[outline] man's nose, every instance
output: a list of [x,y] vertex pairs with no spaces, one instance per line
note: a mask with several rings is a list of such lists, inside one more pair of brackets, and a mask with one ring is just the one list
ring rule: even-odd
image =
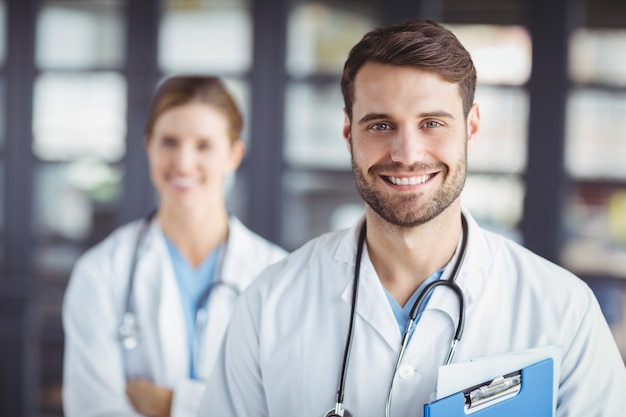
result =
[[401,127],[403,128],[398,128],[397,133],[393,139],[392,138],[390,153],[391,159],[395,162],[399,162],[407,166],[421,160],[424,151],[422,142],[417,128]]

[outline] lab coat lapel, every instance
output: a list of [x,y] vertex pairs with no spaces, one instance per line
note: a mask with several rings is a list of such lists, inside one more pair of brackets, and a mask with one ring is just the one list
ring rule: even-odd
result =
[[164,272],[161,296],[161,307],[159,311],[158,325],[161,344],[163,348],[163,357],[164,369],[167,381],[174,383],[179,380],[188,377],[189,373],[189,350],[187,340],[185,320],[182,307],[178,288],[169,257],[165,258],[169,261],[163,263]]
[[[456,281],[463,293],[465,302],[466,316],[465,321],[469,320],[467,314],[474,303],[483,291],[484,286],[487,285],[487,277],[485,272],[493,262],[492,254],[487,244],[483,231],[469,213],[463,210],[463,212],[468,224],[468,239],[466,252],[464,261]],[[458,317],[458,305],[455,301],[456,298],[452,292],[450,297],[446,297],[447,301],[447,310],[455,313],[450,315],[454,318],[455,324]],[[441,279],[447,279],[452,268],[448,268],[444,273]],[[452,259],[451,265],[456,260]],[[438,305],[436,302],[432,305]]]
[[[364,324],[374,330],[394,352],[398,353],[401,342],[401,336],[397,323],[385,294],[384,289],[372,264],[365,245],[363,252],[358,293],[357,308],[357,315],[363,322],[356,321],[356,328],[360,327],[360,324]],[[351,263],[353,272],[356,259],[358,236],[362,222],[362,220],[345,236],[337,251],[336,259],[341,261]],[[352,307],[354,276],[346,277],[346,285],[342,293],[342,300]]]
[[241,267],[251,259],[240,259],[239,254],[244,253],[249,256],[255,256],[249,251],[230,250],[233,247],[245,249],[241,245],[245,244],[245,240],[240,237],[240,231],[237,225],[233,225],[232,220],[229,229],[229,235],[222,261],[217,266],[214,282],[222,282],[227,285],[218,285],[212,290],[207,302],[207,318],[206,325],[200,331],[201,344],[199,348],[202,354],[197,355],[197,368],[198,376],[202,379],[208,378],[208,370],[213,369],[234,305],[235,301],[239,295],[235,288],[240,289],[242,285],[240,276],[247,274],[241,274]]
[[159,362],[155,362],[155,369],[160,369],[161,373],[155,376],[155,381],[170,386],[179,380],[188,376],[189,352],[188,353],[185,321],[178,288],[171,261],[162,232],[157,222],[154,222],[149,241],[152,246],[149,251],[151,259],[147,263],[151,269],[148,273],[153,276],[160,277],[160,285],[155,285],[154,291],[159,291],[154,300],[147,302],[156,303],[158,311],[156,312],[158,333],[156,337],[158,341],[157,346],[161,346],[162,351],[159,357]]

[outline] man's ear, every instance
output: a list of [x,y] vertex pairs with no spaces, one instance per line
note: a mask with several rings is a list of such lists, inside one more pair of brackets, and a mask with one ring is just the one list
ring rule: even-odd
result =
[[474,103],[468,114],[467,121],[467,142],[468,149],[471,149],[476,140],[479,131],[480,123],[480,112],[478,104]]
[[351,124],[350,120],[344,108],[344,115],[343,136],[346,143],[346,147],[351,154]]

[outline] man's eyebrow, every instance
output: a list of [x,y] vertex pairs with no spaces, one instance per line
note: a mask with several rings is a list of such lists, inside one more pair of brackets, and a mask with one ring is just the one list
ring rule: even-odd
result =
[[358,123],[361,124],[370,122],[374,120],[388,119],[390,117],[386,114],[382,113],[369,113],[365,115],[360,119],[359,119]]
[[426,118],[433,117],[442,118],[455,119],[454,115],[448,112],[444,111],[434,111],[432,112],[424,112],[418,115],[419,118]]
[[[433,117],[440,118],[455,119],[454,115],[448,112],[444,111],[433,111],[431,112],[424,112],[417,115],[418,118],[428,118]],[[358,122],[360,124],[366,123],[377,120],[385,119],[389,119],[391,117],[384,113],[368,113],[361,118]]]

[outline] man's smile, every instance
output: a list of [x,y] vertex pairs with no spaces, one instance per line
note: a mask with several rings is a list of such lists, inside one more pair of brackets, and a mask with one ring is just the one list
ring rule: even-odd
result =
[[406,185],[416,185],[423,184],[436,175],[437,174],[425,174],[427,175],[405,177],[387,176],[381,176],[385,181],[395,185],[401,186]]

